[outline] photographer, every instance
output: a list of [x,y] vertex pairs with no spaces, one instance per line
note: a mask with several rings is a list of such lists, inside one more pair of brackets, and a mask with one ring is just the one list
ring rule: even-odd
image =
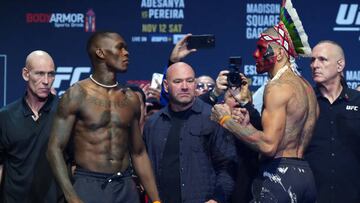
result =
[[[252,99],[250,91],[248,88],[247,81],[246,77],[242,74],[237,71],[233,71],[231,72],[236,73],[240,76],[237,78],[232,74],[231,80],[227,79],[230,72],[229,70],[223,70],[219,72],[219,73],[215,82],[215,88],[199,96],[198,97],[205,102],[213,106],[213,105],[217,104],[219,99],[227,90],[232,92],[237,94],[237,101],[239,106],[246,108],[249,112],[251,122],[257,129],[262,130],[260,114],[257,111],[252,104]],[[187,45],[187,41],[193,34],[187,34],[177,43],[173,49],[170,57],[168,67],[172,64],[180,61],[191,53],[198,51],[195,49],[188,49]],[[230,61],[230,68],[234,68],[234,61]],[[241,83],[247,84],[243,88],[240,89]],[[231,87],[228,90],[229,82]]]

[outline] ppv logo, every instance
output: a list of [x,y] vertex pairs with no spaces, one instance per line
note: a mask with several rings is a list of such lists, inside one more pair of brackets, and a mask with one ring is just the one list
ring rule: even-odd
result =
[[334,27],[333,30],[336,31],[360,31],[360,15],[359,4],[340,4],[336,19],[336,24],[342,27]]
[[[91,68],[89,67],[58,67],[56,71],[56,76],[54,81],[53,86],[58,92],[58,94],[59,96],[63,94],[69,87],[75,83],[80,80],[82,74],[89,74],[91,70]],[[69,82],[64,85],[61,85],[65,82],[64,81]]]

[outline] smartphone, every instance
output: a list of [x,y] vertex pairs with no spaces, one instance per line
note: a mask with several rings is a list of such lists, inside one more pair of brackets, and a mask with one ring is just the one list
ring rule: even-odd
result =
[[150,85],[151,89],[152,88],[161,90],[162,78],[163,80],[163,74],[159,73],[153,73],[152,78]]
[[212,34],[205,34],[203,35],[192,35],[188,38],[187,43],[187,48],[190,49],[203,49],[214,48],[215,46],[215,36]]

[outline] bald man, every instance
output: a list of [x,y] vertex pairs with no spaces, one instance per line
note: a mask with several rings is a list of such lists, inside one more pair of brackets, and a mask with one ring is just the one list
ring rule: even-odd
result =
[[199,76],[201,77],[196,78],[196,96],[199,96],[205,94],[207,92],[212,91],[215,87],[215,82],[211,77],[206,75]]
[[334,202],[347,202],[351,203],[360,202],[360,124],[360,92],[352,89],[348,88],[343,77],[345,66],[345,57],[344,52],[340,45],[333,41],[326,40],[320,42],[313,48],[311,58],[311,67],[313,80],[316,84],[315,90],[320,109],[320,114],[314,130],[314,134],[305,153],[305,157],[309,163],[314,174],[317,191],[317,202],[321,203]]
[[165,91],[169,94],[169,104],[153,115],[146,121],[144,129],[144,137],[150,158],[152,162],[159,188],[160,198],[166,203],[193,203],[206,202],[210,203],[221,202],[228,202],[234,185],[233,174],[236,164],[236,152],[232,137],[226,133],[222,127],[210,120],[210,112],[211,106],[206,104],[195,96],[195,73],[191,66],[182,62],[176,62],[168,68],[164,82]]
[[[96,32],[88,40],[87,50],[92,64],[92,75],[88,78],[78,82],[66,91],[59,102],[59,107],[54,119],[54,123],[47,154],[52,168],[68,202],[130,202],[135,203],[140,201],[136,189],[136,185],[131,177],[134,168],[145,189],[152,201],[159,201],[159,198],[152,169],[141,134],[139,123],[141,112],[139,98],[132,90],[119,86],[116,77],[117,73],[126,72],[129,62],[129,53],[124,39],[118,34],[114,32]],[[63,152],[70,139],[73,139],[74,147],[74,156],[76,167],[73,184],[69,179],[64,161]]]
[[22,76],[26,83],[26,92],[24,96],[0,110],[0,160],[3,165],[3,175],[1,191],[1,202],[56,202],[57,198],[56,194],[55,183],[48,163],[45,154],[50,132],[50,128],[57,103],[56,97],[50,92],[55,76],[55,66],[52,57],[44,51],[37,50],[32,52],[27,56],[25,66],[22,70]]

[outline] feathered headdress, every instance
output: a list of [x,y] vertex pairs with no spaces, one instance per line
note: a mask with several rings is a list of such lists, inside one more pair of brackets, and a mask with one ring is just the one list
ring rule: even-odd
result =
[[297,13],[290,0],[283,0],[281,9],[280,10],[280,20],[279,24],[274,26],[274,28],[279,35],[279,37],[274,37],[263,33],[260,37],[267,41],[273,41],[277,43],[283,47],[292,57],[297,57],[298,55],[308,57],[311,55],[311,49],[308,42],[308,37],[304,29]]

